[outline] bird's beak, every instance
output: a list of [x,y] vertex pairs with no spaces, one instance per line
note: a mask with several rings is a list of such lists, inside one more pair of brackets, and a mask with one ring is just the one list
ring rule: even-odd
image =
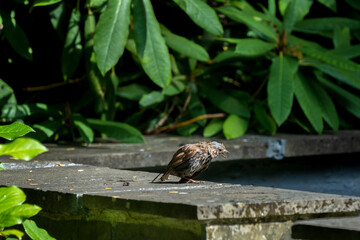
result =
[[222,158],[223,157],[226,157],[227,155],[225,154],[229,154],[229,151],[225,150],[221,153]]

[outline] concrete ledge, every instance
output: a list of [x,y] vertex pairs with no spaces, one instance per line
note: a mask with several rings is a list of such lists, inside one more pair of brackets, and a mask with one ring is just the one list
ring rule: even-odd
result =
[[[360,152],[360,131],[340,131],[335,135],[330,134],[316,135],[301,135],[279,134],[273,137],[257,135],[246,135],[241,138],[233,140],[214,139],[199,137],[186,138],[184,137],[164,135],[146,137],[146,144],[104,143],[91,144],[89,147],[75,146],[68,146],[52,144],[48,145],[50,151],[40,155],[33,160],[43,162],[37,166],[45,165],[52,161],[66,161],[78,164],[84,164],[122,169],[139,168],[159,166],[163,166],[167,165],[177,148],[181,145],[187,143],[192,143],[200,141],[209,141],[214,140],[223,142],[230,152],[229,156],[226,159],[218,158],[213,161],[223,161],[247,159],[279,159],[293,157],[321,155],[352,153]],[[15,162],[7,157],[1,156],[0,161],[4,162],[4,166],[9,169],[8,165]]]
[[273,188],[212,183],[208,182],[202,185],[190,184],[178,184],[175,177],[164,183],[149,183],[157,174],[144,172],[120,170],[90,166],[82,166],[62,167],[58,166],[53,168],[23,169],[2,171],[0,175],[0,182],[2,186],[16,185],[25,190],[28,196],[27,202],[37,204],[43,208],[39,217],[40,226],[45,227],[58,239],[130,239],[168,239],[170,233],[176,233],[174,239],[217,239],[220,233],[228,239],[256,239],[261,237],[265,239],[289,239],[292,222],[301,219],[324,217],[355,216],[360,212],[360,198],[355,197],[287,190]]
[[332,218],[318,219],[298,221],[293,225],[292,230],[292,237],[296,239],[323,240],[333,240],[337,239],[356,240],[360,239],[360,217],[345,217],[341,218]]

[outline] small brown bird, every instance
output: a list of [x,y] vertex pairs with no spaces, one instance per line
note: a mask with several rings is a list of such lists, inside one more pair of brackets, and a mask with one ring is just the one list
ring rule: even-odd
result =
[[[210,164],[212,159],[220,155],[224,157],[228,152],[223,144],[214,141],[212,142],[201,142],[193,144],[188,144],[181,146],[173,156],[167,167],[160,180],[163,181],[167,180],[169,175],[173,175],[177,176],[181,178],[180,183],[190,182],[193,183],[201,183],[201,182],[193,180],[197,175],[204,171],[208,168]],[[161,173],[151,182],[153,182],[163,173]]]

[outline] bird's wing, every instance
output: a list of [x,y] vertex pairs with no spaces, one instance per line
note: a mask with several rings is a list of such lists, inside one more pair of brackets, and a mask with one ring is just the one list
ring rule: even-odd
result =
[[194,157],[199,151],[198,145],[197,147],[196,144],[187,144],[178,149],[178,151],[174,154],[172,159],[169,164],[168,167],[173,169],[177,167],[183,163]]

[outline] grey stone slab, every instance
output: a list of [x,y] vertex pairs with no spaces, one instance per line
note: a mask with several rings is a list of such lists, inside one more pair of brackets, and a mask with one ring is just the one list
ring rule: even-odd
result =
[[360,217],[344,217],[340,218],[334,218],[314,219],[308,220],[296,221],[292,227],[292,237],[296,239],[314,239],[325,240],[339,239],[356,240],[360,239]]
[[[96,143],[92,144],[88,147],[80,146],[72,146],[53,144],[48,145],[50,151],[36,157],[35,160],[42,161],[68,161],[74,163],[108,167],[121,169],[128,168],[141,168],[167,165],[177,148],[182,144],[214,140],[223,142],[228,149],[230,153],[227,158],[217,158],[213,161],[225,161],[247,159],[281,159],[285,157],[293,157],[317,155],[339,154],[360,152],[360,131],[339,131],[338,134],[308,135],[303,135],[279,134],[274,136],[246,135],[238,139],[228,140],[213,138],[193,137],[189,138],[169,135],[147,136],[145,144],[107,143]],[[3,155],[0,160],[6,164],[15,162]]]
[[[198,220],[209,221],[220,221],[230,219],[239,219],[255,221],[269,219],[297,219],[300,215],[307,216],[321,214],[354,214],[360,211],[360,198],[355,197],[305,192],[264,187],[246,186],[207,182],[203,184],[177,184],[177,177],[171,177],[169,181],[162,183],[154,183],[150,182],[157,174],[137,171],[130,171],[88,166],[76,166],[72,167],[64,167],[15,170],[2,171],[0,177],[0,184],[4,186],[16,185],[22,188],[42,192],[55,192],[61,194],[69,194],[83,199],[87,205],[96,207],[98,200],[95,196],[108,200],[109,208],[116,207],[112,202],[118,199],[163,204],[163,209],[171,208],[175,204],[180,212],[182,207],[188,211],[188,215]],[[175,217],[177,213],[172,211],[168,212],[164,211],[163,215]],[[150,211],[145,206],[144,211]]]

